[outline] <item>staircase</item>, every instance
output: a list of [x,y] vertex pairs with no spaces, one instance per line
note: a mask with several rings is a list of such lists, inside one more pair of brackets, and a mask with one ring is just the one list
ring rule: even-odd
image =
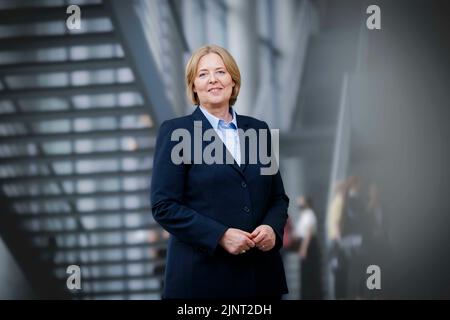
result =
[[[81,299],[160,299],[166,241],[161,230],[152,218],[149,200],[149,188],[156,128],[160,122],[145,90],[145,81],[138,74],[132,51],[112,17],[111,4],[100,1],[84,1],[81,5],[82,29],[70,31],[66,26],[68,1],[51,1],[33,2],[1,1],[0,6],[0,181],[2,201],[1,224],[7,218],[27,240],[0,234],[31,283],[39,285],[39,278],[55,280],[55,291],[45,293],[45,287],[34,287],[37,297]],[[65,283],[69,276],[66,270],[69,265],[78,265],[81,269],[81,289],[68,290]],[[24,260],[19,257],[32,255],[35,260]],[[33,270],[28,264],[44,266]]]

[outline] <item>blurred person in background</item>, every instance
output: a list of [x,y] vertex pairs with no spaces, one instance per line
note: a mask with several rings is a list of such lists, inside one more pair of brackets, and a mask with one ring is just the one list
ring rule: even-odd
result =
[[307,300],[317,300],[322,298],[321,269],[321,253],[317,235],[318,225],[316,216],[313,210],[312,198],[307,196],[300,196],[297,200],[297,204],[300,211],[299,218],[294,229],[294,237],[300,240],[300,241],[297,251],[300,257],[300,278],[301,298]]
[[[363,238],[361,252],[362,250],[363,265],[366,269],[368,265],[377,265],[383,270],[387,262],[384,257],[390,257],[390,243],[387,217],[385,216],[382,204],[380,198],[380,193],[378,187],[375,183],[371,183],[368,189],[368,198],[366,210],[363,223]],[[360,284],[360,291],[364,298],[373,299],[378,298],[381,292],[378,290],[368,290],[365,283],[365,275]]]
[[365,272],[363,274],[362,237],[364,226],[364,219],[366,208],[364,198],[361,191],[362,187],[360,178],[356,176],[350,176],[343,182],[338,183],[327,213],[327,234],[329,242],[330,254],[329,262],[333,276],[334,292],[335,299],[352,299],[360,297],[361,280]]
[[328,208],[326,221],[327,225],[327,237],[329,244],[329,250],[328,254],[329,258],[329,266],[332,277],[333,291],[334,298],[338,299],[342,299],[345,295],[347,276],[346,272],[347,264],[344,253],[340,245],[342,230],[342,220],[344,209],[347,190],[347,181],[341,181],[336,184],[333,195]]
[[368,193],[367,216],[367,225],[369,226],[368,230],[369,232],[366,237],[367,237],[367,244],[371,252],[375,253],[377,249],[380,249],[380,247],[389,246],[390,241],[389,240],[388,220],[383,209],[382,203],[380,197],[380,193],[379,189],[375,183],[372,183],[369,187]]
[[344,207],[342,219],[342,230],[340,244],[342,253],[340,258],[346,261],[342,263],[343,268],[341,271],[345,274],[346,284],[345,295],[341,298],[350,299],[354,299],[361,298],[361,282],[365,274],[363,251],[362,242],[363,244],[364,222],[366,214],[366,198],[364,196],[361,179],[357,176],[350,176],[347,180]]

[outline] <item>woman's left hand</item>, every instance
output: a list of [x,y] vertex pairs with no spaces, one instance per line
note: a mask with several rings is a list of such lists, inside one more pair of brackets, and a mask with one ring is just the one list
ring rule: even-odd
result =
[[275,245],[276,238],[275,233],[270,225],[260,225],[251,233],[252,239],[255,244],[257,248],[263,251],[268,251],[272,249]]

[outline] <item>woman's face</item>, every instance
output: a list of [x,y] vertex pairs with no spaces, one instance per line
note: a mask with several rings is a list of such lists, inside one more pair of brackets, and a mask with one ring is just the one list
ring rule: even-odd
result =
[[301,207],[301,209],[306,207],[306,202],[304,197],[302,196],[297,199],[297,204],[300,209]]
[[201,105],[207,108],[214,108],[226,106],[228,107],[233,88],[235,84],[227,70],[220,56],[214,53],[209,53],[201,58],[199,62],[196,76],[194,82],[194,92],[196,92]]

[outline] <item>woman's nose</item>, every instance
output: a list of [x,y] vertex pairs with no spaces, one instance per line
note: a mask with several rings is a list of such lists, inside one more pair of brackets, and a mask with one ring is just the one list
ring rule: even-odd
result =
[[210,79],[209,77],[209,82],[212,83],[216,82],[216,80],[214,74],[211,74]]

